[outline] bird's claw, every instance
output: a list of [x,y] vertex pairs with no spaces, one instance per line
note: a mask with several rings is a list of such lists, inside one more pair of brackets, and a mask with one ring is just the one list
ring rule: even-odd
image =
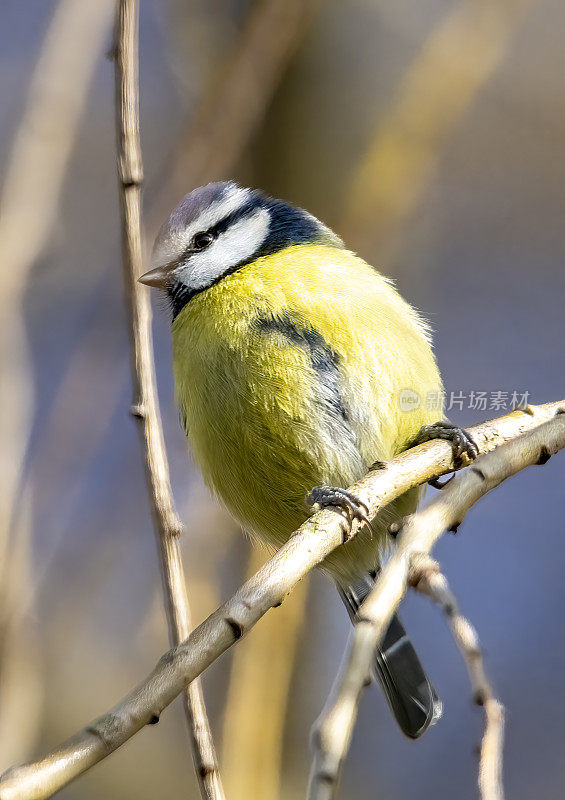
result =
[[467,431],[460,427],[444,421],[440,421],[433,424],[423,426],[411,443],[411,447],[435,439],[441,439],[452,442],[454,463],[456,467],[462,466],[462,456],[466,455],[469,460],[474,460],[479,454],[479,450],[475,442],[472,437]]
[[333,507],[338,509],[343,513],[346,524],[344,531],[344,542],[347,542],[351,537],[352,522],[356,519],[360,522],[365,523],[373,531],[367,505],[355,495],[345,489],[325,485],[321,485],[313,488],[307,498],[308,504],[312,507],[317,507],[322,508]]

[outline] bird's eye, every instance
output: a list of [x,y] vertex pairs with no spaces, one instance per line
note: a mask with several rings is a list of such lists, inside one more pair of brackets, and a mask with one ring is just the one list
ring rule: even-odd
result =
[[198,250],[202,250],[207,248],[212,242],[214,237],[210,232],[201,232],[196,234],[193,238],[193,249]]

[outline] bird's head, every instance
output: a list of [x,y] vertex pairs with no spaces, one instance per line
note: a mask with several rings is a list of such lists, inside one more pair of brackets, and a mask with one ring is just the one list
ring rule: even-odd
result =
[[341,241],[334,233],[306,211],[268,197],[259,191],[240,187],[232,182],[216,182],[196,189],[186,196],[172,212],[158,234],[153,250],[152,269],[140,278],[140,282],[165,290],[169,295],[174,317],[194,295],[205,290],[219,281],[224,277],[261,256],[269,255],[292,245],[322,242],[332,246],[342,247]]

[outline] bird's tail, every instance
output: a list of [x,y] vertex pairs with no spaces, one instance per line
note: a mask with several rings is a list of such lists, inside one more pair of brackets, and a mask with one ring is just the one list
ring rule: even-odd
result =
[[[404,734],[411,739],[418,739],[442,714],[442,705],[433,686],[425,672],[398,616],[395,614],[381,643],[376,650],[373,665],[374,676],[380,685],[395,718]],[[370,573],[345,587],[337,586],[354,624],[358,609],[374,585],[376,577],[376,573]]]

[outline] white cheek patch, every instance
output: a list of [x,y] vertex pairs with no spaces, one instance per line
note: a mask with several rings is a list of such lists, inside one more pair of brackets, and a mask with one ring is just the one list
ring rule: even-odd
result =
[[184,265],[173,273],[191,290],[197,291],[206,288],[214,283],[233,267],[251,257],[266,239],[268,233],[270,221],[270,214],[264,209],[258,209],[252,214],[243,218],[232,225],[216,239],[212,245],[204,251],[192,255]]

